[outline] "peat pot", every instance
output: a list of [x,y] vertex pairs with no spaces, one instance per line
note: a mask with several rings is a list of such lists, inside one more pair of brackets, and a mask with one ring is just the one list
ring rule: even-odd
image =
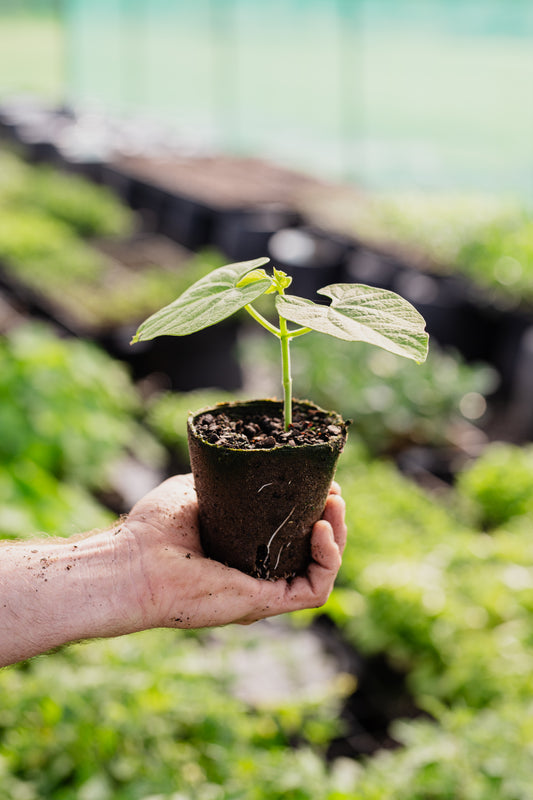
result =
[[199,434],[199,422],[203,415],[224,413],[229,419],[249,426],[251,420],[282,418],[282,403],[274,400],[254,400],[245,402],[223,403],[190,415],[188,421],[189,453],[198,496],[201,542],[207,556],[259,578],[270,579],[289,578],[305,573],[310,561],[310,543],[312,526],[322,515],[338,459],[346,441],[347,425],[337,413],[325,411],[306,401],[293,401],[293,417],[295,421],[302,415],[319,417],[330,430],[329,439],[307,444],[263,446],[259,449],[246,449],[208,441]]

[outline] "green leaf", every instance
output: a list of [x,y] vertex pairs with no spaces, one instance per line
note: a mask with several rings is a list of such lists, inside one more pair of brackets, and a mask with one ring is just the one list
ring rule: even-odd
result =
[[320,289],[318,293],[333,299],[330,306],[322,305],[294,296],[277,296],[276,301],[277,312],[287,320],[347,341],[362,341],[376,345],[393,353],[421,362],[426,359],[428,348],[428,335],[425,331],[425,320],[408,301],[393,292],[360,284],[334,284]]
[[266,279],[271,280],[264,269],[254,269],[239,280],[237,284],[237,288],[241,288],[250,284]]
[[278,269],[274,267],[273,272],[275,288],[282,291],[288,288],[291,284],[293,279],[283,271]]
[[184,336],[198,331],[215,324],[230,316],[265,293],[271,284],[271,279],[266,275],[250,283],[242,280],[247,274],[268,262],[269,258],[260,258],[254,260],[227,265],[213,271],[195,283],[174,301],[155,313],[141,324],[131,342],[149,340],[162,335]]

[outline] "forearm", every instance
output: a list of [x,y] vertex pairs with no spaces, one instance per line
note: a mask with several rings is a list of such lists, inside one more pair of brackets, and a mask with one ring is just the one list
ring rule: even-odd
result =
[[0,547],[0,666],[5,666],[41,653],[63,644],[84,639],[119,635],[133,631],[142,626],[135,614],[135,571],[137,563],[135,544],[130,535],[122,528],[118,527],[79,539],[51,540],[38,540],[12,544],[6,543]]
[[258,580],[206,557],[202,549],[198,528],[196,496],[191,475],[169,478],[137,503],[128,516],[113,529],[79,538],[54,540],[48,539],[0,545],[0,666],[5,666],[71,642],[87,639],[117,636],[153,627],[196,628],[235,623],[249,623],[269,616],[322,605],[332,589],[346,539],[343,502],[337,486],[332,487],[322,519],[314,526],[311,547],[311,563],[306,574],[289,583]]

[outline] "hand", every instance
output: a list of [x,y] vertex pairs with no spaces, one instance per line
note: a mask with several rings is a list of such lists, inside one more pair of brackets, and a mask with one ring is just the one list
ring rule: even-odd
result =
[[332,484],[322,519],[313,528],[311,545],[312,561],[305,576],[298,577],[289,582],[284,580],[274,582],[256,579],[204,556],[200,542],[197,503],[192,475],[183,475],[168,479],[136,504],[122,525],[133,535],[143,569],[136,589],[140,618],[134,626],[143,628],[154,627],[200,628],[234,623],[247,624],[263,618],[309,607],[319,607],[325,603],[333,587],[346,541],[345,508],[338,484]]

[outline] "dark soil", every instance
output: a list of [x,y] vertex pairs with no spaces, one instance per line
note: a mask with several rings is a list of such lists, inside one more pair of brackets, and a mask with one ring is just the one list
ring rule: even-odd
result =
[[298,199],[308,195],[322,186],[322,181],[306,175],[260,159],[235,157],[219,154],[211,156],[181,157],[177,153],[171,157],[121,157],[114,162],[118,169],[155,183],[171,191],[181,192],[200,201],[219,208],[251,207],[270,203],[287,205],[293,207],[298,205]]
[[295,447],[300,445],[323,444],[341,433],[341,429],[335,422],[335,418],[324,412],[317,411],[310,414],[296,408],[293,413],[293,421],[288,430],[284,430],[283,420],[279,417],[274,417],[264,414],[255,414],[235,419],[223,412],[217,413],[210,412],[202,415],[196,420],[196,429],[200,436],[208,443],[232,448],[249,450],[278,448],[285,446]]
[[92,245],[109,257],[119,262],[124,266],[135,271],[141,271],[151,267],[163,267],[170,270],[179,270],[185,268],[192,255],[191,252],[164,236],[158,234],[140,233],[127,238],[102,238],[91,241]]

